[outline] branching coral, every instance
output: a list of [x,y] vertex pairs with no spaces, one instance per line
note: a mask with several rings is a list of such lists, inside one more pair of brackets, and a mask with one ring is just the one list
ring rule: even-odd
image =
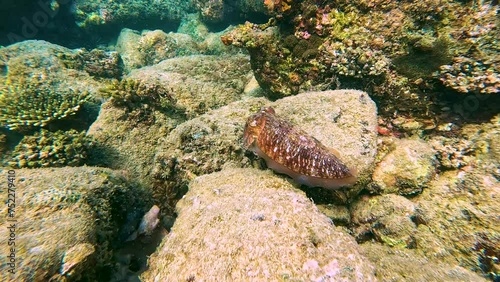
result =
[[88,101],[91,97],[88,92],[70,89],[64,91],[57,91],[52,89],[50,85],[46,85],[40,80],[9,82],[0,89],[0,125],[15,130],[19,130],[36,127],[42,127],[55,120],[59,120],[74,114],[79,110],[82,104]]
[[87,153],[93,143],[92,139],[86,136],[84,131],[80,132],[75,130],[51,132],[43,129],[32,136],[25,136],[15,148],[10,159],[7,164],[12,167],[22,168],[26,167],[30,168],[45,167],[79,166],[83,164],[87,157]]
[[115,106],[124,106],[131,109],[143,103],[146,103],[152,106],[157,106],[163,108],[170,108],[175,105],[175,100],[169,91],[165,88],[158,84],[149,84],[139,80],[127,78],[120,81],[115,80],[105,88],[99,90],[105,96],[111,98]]

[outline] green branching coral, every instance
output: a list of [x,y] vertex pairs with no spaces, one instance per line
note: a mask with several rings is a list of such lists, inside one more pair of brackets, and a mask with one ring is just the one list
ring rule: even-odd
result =
[[15,83],[9,83],[0,88],[0,125],[13,130],[18,130],[27,129],[35,127],[42,127],[55,120],[59,120],[74,114],[79,110],[82,104],[90,99],[89,93],[71,89],[68,89],[63,92],[57,91],[39,81],[24,83],[24,81],[19,81]]
[[141,104],[148,104],[152,106],[157,106],[163,108],[170,108],[175,105],[175,101],[169,90],[158,84],[149,84],[139,80],[127,78],[120,81],[115,80],[109,85],[106,88],[100,89],[101,94],[106,97],[111,98],[114,105],[119,106],[124,106],[130,109],[134,108]]
[[86,136],[84,131],[80,132],[74,130],[53,132],[43,129],[32,136],[25,136],[15,148],[10,159],[7,163],[10,167],[23,168],[51,167],[74,166],[83,165],[87,157],[87,153],[94,142],[90,137]]

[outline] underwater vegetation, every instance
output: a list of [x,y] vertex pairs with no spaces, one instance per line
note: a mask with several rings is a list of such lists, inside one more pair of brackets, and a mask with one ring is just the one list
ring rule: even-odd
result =
[[158,106],[162,108],[169,108],[175,105],[175,101],[170,91],[159,84],[148,83],[149,84],[137,79],[127,78],[120,81],[115,80],[106,87],[99,90],[104,97],[109,98],[115,106],[121,106],[131,109],[141,104],[148,104],[151,106]]
[[485,3],[429,0],[408,2],[363,0],[326,2],[309,0],[299,2],[265,0],[265,4],[274,16],[268,23],[259,25],[247,22],[222,36],[222,40],[225,44],[247,49],[250,54],[255,77],[261,86],[269,92],[268,97],[275,99],[307,91],[341,88],[353,88],[368,91],[377,101],[381,113],[391,114],[395,111],[430,116],[435,107],[432,101],[443,89],[468,94],[472,93],[491,94],[500,92],[500,51],[496,40],[500,37],[498,6]]
[[27,81],[9,81],[1,87],[0,94],[0,124],[14,130],[23,130],[46,126],[49,122],[62,119],[75,114],[85,102],[89,101],[90,97],[89,92],[70,89],[63,91],[59,91],[52,89],[50,85],[45,84],[43,80],[39,79],[31,79]]
[[79,132],[73,129],[72,130],[51,132],[42,128],[41,130],[33,135],[26,135],[15,148],[12,154],[12,158],[7,163],[9,166],[19,168],[55,167],[72,166],[79,166],[83,165],[88,156],[88,151],[93,144],[92,138],[85,135],[85,131]]

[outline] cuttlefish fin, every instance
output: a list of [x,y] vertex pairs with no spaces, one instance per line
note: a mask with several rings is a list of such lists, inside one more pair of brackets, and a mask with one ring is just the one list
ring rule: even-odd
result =
[[336,157],[340,159],[341,156],[340,155],[339,151],[335,150],[337,149],[332,148],[328,148],[328,149],[330,152],[331,153],[336,156]]

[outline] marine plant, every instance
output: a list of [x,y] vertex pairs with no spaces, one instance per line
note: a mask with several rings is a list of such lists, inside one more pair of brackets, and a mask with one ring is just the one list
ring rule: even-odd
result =
[[80,132],[76,130],[72,129],[68,131],[59,131],[53,132],[43,129],[33,135],[26,135],[14,149],[9,160],[7,161],[7,165],[17,168],[59,167],[68,166],[82,166],[87,158],[87,153],[93,143],[93,139],[85,135],[85,131]]
[[110,98],[112,102],[115,106],[127,107],[128,109],[132,109],[142,104],[148,104],[152,106],[158,106],[162,108],[169,108],[175,105],[175,101],[169,90],[158,84],[146,83],[137,79],[126,78],[122,80],[113,80],[113,82],[104,88],[99,90],[102,95],[107,98]]
[[43,127],[53,121],[63,119],[76,113],[85,102],[89,101],[90,97],[89,92],[74,89],[58,90],[53,89],[50,85],[44,84],[42,79],[31,79],[27,81],[21,79],[17,81],[8,81],[2,86],[0,86],[0,126],[15,130],[32,129],[38,127]]

